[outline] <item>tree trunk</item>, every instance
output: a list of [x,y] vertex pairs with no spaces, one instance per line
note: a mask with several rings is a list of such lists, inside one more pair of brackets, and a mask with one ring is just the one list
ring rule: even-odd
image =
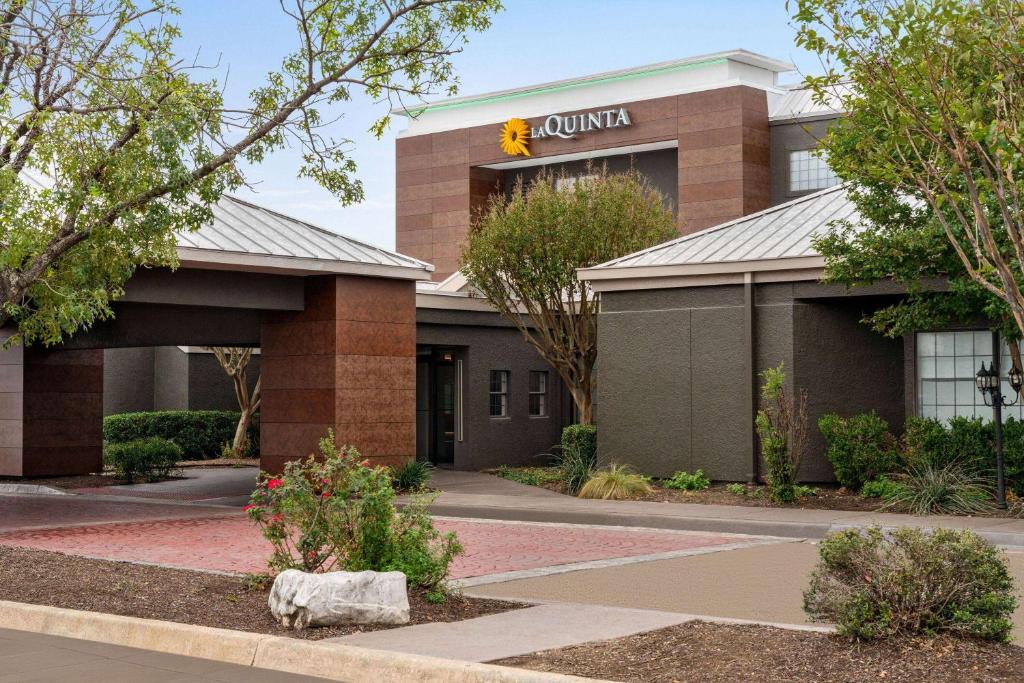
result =
[[249,393],[246,372],[247,366],[251,357],[252,350],[248,348],[230,347],[210,347],[219,363],[228,375],[232,379],[240,410],[240,417],[232,444],[232,452],[235,457],[242,457],[246,450],[247,431],[253,415],[258,411],[261,401],[260,390],[261,378],[257,379],[253,391]]

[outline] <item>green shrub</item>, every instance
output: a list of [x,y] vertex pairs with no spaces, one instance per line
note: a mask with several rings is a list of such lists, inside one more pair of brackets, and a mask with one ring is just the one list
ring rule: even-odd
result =
[[120,443],[109,443],[104,445],[104,463],[113,467],[117,477],[130,480],[141,477],[147,481],[156,481],[168,477],[183,455],[182,449],[172,441],[158,437],[149,437]]
[[859,491],[865,482],[898,469],[901,460],[895,439],[889,431],[888,424],[873,411],[848,418],[842,418],[835,414],[823,415],[817,423],[828,444],[827,456],[833,466],[837,481],[846,488]]
[[794,488],[794,492],[797,498],[812,497],[818,496],[819,488],[810,486],[797,484]]
[[682,471],[675,472],[672,477],[662,482],[663,486],[667,488],[691,491],[701,491],[706,489],[710,486],[710,482],[705,476],[701,469],[698,469],[692,474]]
[[[1024,421],[1010,417],[1004,423],[1003,441],[1004,445],[1004,458],[1007,486],[1019,497],[1024,498]],[[994,454],[991,460],[994,464]]]
[[993,498],[990,481],[958,463],[954,462],[941,467],[927,465],[911,468],[905,473],[892,476],[900,486],[888,500],[890,505],[918,515],[935,514],[972,515],[991,511],[993,507]]
[[410,585],[427,588],[437,597],[443,595],[452,559],[463,550],[454,534],[442,534],[435,529],[426,509],[433,497],[415,496],[398,512],[394,505],[395,495],[387,468],[370,468],[354,448],[337,449],[332,431],[320,441],[320,456],[287,463],[281,477],[262,476],[246,510],[274,549],[268,563],[273,570],[293,568],[311,572],[376,570],[404,572]]
[[561,480],[567,492],[575,496],[592,476],[596,464],[595,460],[596,454],[592,451],[579,446],[579,441],[570,440],[568,444],[560,446],[555,457],[558,468],[561,474]]
[[429,480],[432,474],[432,465],[423,461],[412,461],[402,466],[392,470],[391,477],[392,483],[395,490],[401,492],[417,491],[422,489]]
[[726,486],[727,492],[739,496],[745,496],[747,493],[747,487],[740,483],[731,483]]
[[563,477],[561,471],[556,468],[532,467],[511,467],[507,465],[501,465],[496,472],[496,476],[525,485],[542,487],[548,484],[561,482]]
[[930,464],[940,466],[947,464],[951,459],[949,455],[949,443],[948,432],[945,426],[934,418],[924,418],[911,416],[906,419],[904,434],[902,440],[903,456],[907,464],[911,466],[922,466]]
[[937,465],[941,467],[952,463],[956,463],[973,472],[992,472],[995,466],[994,443],[994,432],[990,424],[986,424],[981,418],[969,418],[957,416],[950,420],[947,439],[947,451],[945,459],[937,458]]
[[942,632],[1007,642],[1012,626],[1011,617],[1016,606],[1013,582],[1001,551],[969,530],[938,529],[930,533],[914,528],[902,528],[887,533],[876,527],[865,531],[853,529],[834,534],[821,542],[819,563],[812,574],[809,588],[804,594],[804,608],[812,620],[836,623],[839,633],[858,639],[873,639],[901,635],[931,635]]
[[591,478],[580,490],[578,494],[580,498],[615,500],[620,500],[632,498],[650,493],[652,490],[647,477],[633,472],[627,465],[610,464],[607,468],[595,472]]
[[560,445],[563,450],[574,447],[578,449],[583,460],[590,463],[590,469],[596,468],[597,456],[597,429],[595,425],[579,424],[574,424],[566,427],[562,430],[561,441]]
[[864,484],[860,492],[862,497],[867,498],[878,498],[884,500],[891,500],[895,497],[903,492],[904,486],[883,475]]
[[[104,418],[104,440],[111,443],[120,443],[148,437],[159,437],[173,441],[183,449],[185,459],[194,460],[216,458],[221,454],[224,443],[233,441],[240,413],[231,411],[157,411],[116,414]],[[258,455],[259,433],[259,416],[254,416],[248,436],[254,450],[253,455]]]

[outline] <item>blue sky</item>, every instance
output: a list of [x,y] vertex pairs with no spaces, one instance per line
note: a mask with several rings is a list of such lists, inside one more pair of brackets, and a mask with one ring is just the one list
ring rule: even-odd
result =
[[[817,57],[796,48],[783,0],[505,0],[506,8],[496,18],[490,31],[472,36],[468,45],[454,60],[462,94],[479,93],[736,48],[742,48],[793,62],[802,72],[818,72]],[[366,190],[365,202],[345,208],[312,181],[297,179],[298,158],[287,149],[246,172],[256,190],[238,193],[256,202],[334,230],[387,248],[394,248],[394,137],[404,124],[399,117],[380,141],[366,131],[386,108],[360,95],[344,105],[344,116],[336,131],[355,142],[353,154]],[[183,15],[179,19],[184,35],[180,45],[182,58],[198,54],[201,64],[219,64],[218,78],[226,81],[226,99],[237,104],[295,47],[296,35],[277,0],[179,0]]]

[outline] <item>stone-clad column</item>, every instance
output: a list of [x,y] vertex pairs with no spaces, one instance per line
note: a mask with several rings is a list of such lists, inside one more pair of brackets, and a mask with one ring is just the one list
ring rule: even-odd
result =
[[267,314],[261,329],[261,467],[268,471],[279,471],[285,462],[314,453],[319,439],[333,426],[339,443],[353,445],[374,464],[399,464],[415,458],[415,284],[410,281],[354,276],[320,276],[307,279],[305,311]]

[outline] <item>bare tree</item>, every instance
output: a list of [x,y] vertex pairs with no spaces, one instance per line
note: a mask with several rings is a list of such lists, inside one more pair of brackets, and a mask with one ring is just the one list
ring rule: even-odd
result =
[[236,457],[243,457],[248,451],[248,430],[254,416],[259,410],[261,401],[260,390],[261,377],[257,378],[254,387],[250,393],[247,377],[247,370],[254,349],[246,347],[209,347],[220,365],[232,381],[240,411],[240,417],[232,444],[232,451]]

